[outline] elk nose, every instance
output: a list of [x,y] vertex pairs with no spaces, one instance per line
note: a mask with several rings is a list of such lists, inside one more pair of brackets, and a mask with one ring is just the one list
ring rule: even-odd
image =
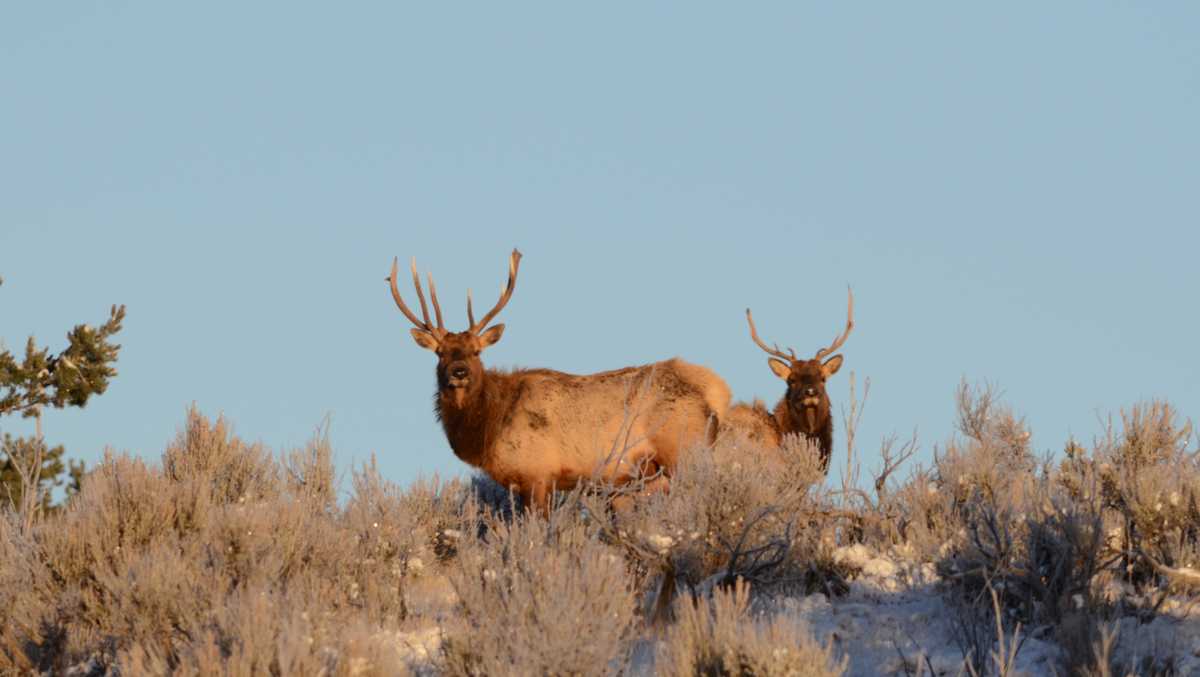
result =
[[459,365],[461,366],[455,366],[451,368],[450,373],[451,377],[457,379],[463,379],[469,376],[469,371],[467,367]]
[[804,394],[807,396],[816,396],[817,392],[816,388],[812,387],[805,388]]

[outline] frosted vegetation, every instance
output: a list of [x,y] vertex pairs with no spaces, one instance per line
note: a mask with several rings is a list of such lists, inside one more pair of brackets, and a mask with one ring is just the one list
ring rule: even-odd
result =
[[939,445],[931,468],[904,462],[916,440],[861,454],[852,435],[859,409],[850,405],[829,480],[817,470],[816,450],[795,442],[775,456],[732,434],[692,451],[672,479],[671,491],[611,506],[613,495],[638,489],[592,486],[559,496],[549,516],[526,513],[504,490],[484,478],[394,485],[370,463],[339,484],[328,439],[319,434],[305,448],[281,455],[237,439],[226,422],[190,412],[181,433],[156,462],[111,454],[88,473],[65,509],[42,515],[29,528],[17,510],[0,514],[0,673],[310,675],[442,674],[507,675],[1192,674],[1200,670],[1200,619],[1192,603],[1200,589],[1200,465],[1190,429],[1166,403],[1146,403],[1122,412],[1088,445],[1071,441],[1053,458],[1036,455],[1023,422],[984,389],[961,388],[957,436]]

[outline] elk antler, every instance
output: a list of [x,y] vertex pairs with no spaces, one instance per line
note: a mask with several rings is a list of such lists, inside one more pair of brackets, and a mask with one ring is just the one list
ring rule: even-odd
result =
[[432,301],[437,319],[437,327],[431,324],[428,310],[418,275],[414,258],[411,265],[414,286],[419,300],[424,320],[420,321],[404,302],[398,287],[398,256],[393,262],[391,273],[388,279],[393,297],[399,309],[416,327],[439,337],[446,333],[442,320],[442,315],[431,273],[428,277]]
[[[468,331],[473,334],[477,334],[487,327],[488,323],[503,309],[508,302],[514,290],[521,257],[521,253],[515,248],[510,256],[508,282],[497,303],[478,323],[472,322]],[[468,292],[468,311],[469,319],[473,320],[470,304],[470,296]]]
[[769,354],[785,360],[796,360],[796,355],[792,349],[788,348],[790,355],[780,351],[777,344],[773,344],[774,348],[769,348],[758,336],[751,314],[751,310],[747,307],[746,314],[752,339],[760,348]]
[[845,341],[852,330],[854,325],[853,318],[853,296],[852,291],[848,286],[848,317],[846,326],[844,331],[829,347],[819,350],[816,354],[813,359],[818,360],[838,350]]
[[441,309],[437,297],[435,284],[431,273],[427,271],[427,277],[429,288],[431,301],[434,308],[438,329],[444,332],[445,330]]

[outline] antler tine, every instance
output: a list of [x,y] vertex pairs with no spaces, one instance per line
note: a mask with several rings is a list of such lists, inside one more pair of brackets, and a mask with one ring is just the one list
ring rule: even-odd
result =
[[442,314],[436,293],[436,289],[431,272],[427,272],[427,277],[429,288],[431,301],[434,309],[436,318],[438,331],[445,331]]
[[430,322],[430,318],[419,278],[415,261],[415,256],[411,260],[411,270],[413,281],[422,311],[425,328],[430,331],[433,328]]
[[853,315],[853,296],[851,288],[848,285],[848,314],[847,323],[844,332],[827,348],[822,349],[817,352],[814,359],[820,359],[838,350],[845,341],[852,330],[854,326]]
[[470,331],[477,334],[485,328],[488,324],[506,305],[510,299],[514,290],[519,267],[520,260],[522,256],[520,252],[514,248],[509,260],[509,276],[507,284],[503,291],[499,300],[495,306],[477,323],[472,323]]
[[399,290],[397,282],[398,276],[398,257],[395,257],[389,278],[391,292],[395,302],[400,310],[413,324],[422,329],[429,330],[427,313],[426,316],[426,322],[422,323],[408,307],[403,300]]
[[467,311],[469,323],[468,327],[474,327],[475,323],[473,313],[471,292],[468,287],[467,294]]
[[758,336],[755,325],[752,318],[751,310],[747,307],[746,314],[752,339],[760,348],[769,354],[785,360],[795,359],[795,355],[793,350],[791,357],[779,350],[777,344],[772,348],[767,346]]

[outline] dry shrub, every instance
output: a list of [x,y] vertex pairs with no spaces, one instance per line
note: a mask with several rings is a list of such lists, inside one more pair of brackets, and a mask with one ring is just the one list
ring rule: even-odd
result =
[[208,492],[198,483],[190,482],[174,485],[165,481],[160,473],[141,460],[106,452],[105,459],[88,476],[79,494],[73,498],[62,518],[39,531],[38,540],[47,562],[57,578],[69,584],[77,584],[87,582],[101,565],[115,565],[130,552],[148,548],[207,522],[212,505]]
[[876,501],[850,488],[850,495],[859,494],[862,499],[849,504],[860,515],[864,538],[882,549],[901,544],[919,561],[937,561],[969,539],[972,526],[982,512],[992,511],[1007,517],[1023,514],[1039,481],[1040,464],[1031,451],[1031,436],[1023,421],[999,401],[996,391],[991,386],[974,387],[963,381],[956,392],[957,434],[935,453],[932,468],[916,467],[904,482],[890,487],[888,477],[915,451],[916,438],[902,446],[897,454],[893,449],[895,438],[885,440],[880,453],[884,466],[876,481]]
[[925,506],[925,548],[933,545],[927,533],[945,538],[937,553],[937,564],[954,608],[960,610],[956,637],[975,668],[982,670],[995,634],[1017,626],[1053,629],[1062,644],[1090,648],[1095,635],[1092,616],[1100,614],[1095,578],[1112,563],[1105,548],[1105,519],[1097,493],[1081,481],[1077,492],[1068,491],[1030,451],[1030,433],[1010,409],[999,404],[991,388],[976,389],[963,384],[958,393],[959,436],[949,442],[944,453],[937,456],[931,484],[925,488],[926,499],[914,488],[911,498]]
[[1027,507],[1029,512],[1017,515],[980,501],[967,516],[969,535],[939,566],[951,598],[951,606],[958,610],[957,640],[981,671],[998,631],[1023,627],[1046,632],[1064,649],[1065,666],[1073,674],[1088,660],[1097,637],[1098,624],[1110,612],[1096,590],[1097,577],[1114,562],[1104,554],[1104,532],[1099,511],[1070,501],[1058,493]]
[[880,501],[878,512],[884,519],[875,521],[881,527],[872,531],[879,541],[885,544],[902,544],[912,552],[915,559],[923,562],[936,560],[940,555],[944,545],[953,540],[961,529],[960,516],[956,512],[953,500],[943,488],[935,471],[919,466],[914,468],[905,482],[889,492],[884,500]]
[[1098,502],[1103,510],[1107,552],[1120,556],[1119,577],[1145,591],[1163,586],[1198,587],[1186,573],[1200,565],[1200,452],[1190,447],[1192,428],[1189,422],[1180,424],[1177,413],[1168,403],[1150,402],[1122,412],[1120,430],[1110,423],[1104,436],[1087,449],[1072,441],[1067,448],[1055,479],[1076,503]]
[[1171,637],[1163,641],[1155,639],[1148,642],[1135,636],[1140,632],[1125,632],[1141,624],[1132,618],[1119,622],[1107,623],[1100,626],[1086,663],[1081,663],[1079,669],[1070,673],[1088,677],[1174,677],[1184,674],[1179,655],[1186,651],[1180,638]]
[[285,472],[287,492],[318,509],[331,510],[336,507],[336,489],[337,479],[334,472],[333,453],[328,434],[328,418],[325,425],[317,429],[308,445],[301,449],[295,450],[288,454],[282,465]]
[[[1149,622],[1169,593],[1197,594],[1200,588],[1200,457],[1190,445],[1192,430],[1190,423],[1180,423],[1177,412],[1166,402],[1148,402],[1121,412],[1119,429],[1110,422],[1104,436],[1087,449],[1071,441],[1055,479],[1078,504],[1098,504],[1102,512],[1104,540],[1102,548],[1107,561],[1097,581],[1122,580],[1140,595],[1120,595],[1115,601],[1136,614],[1139,623]],[[1138,657],[1135,646],[1122,647],[1116,636],[1116,625],[1104,627],[1103,622],[1115,616],[1109,609],[1090,609],[1083,618],[1075,620],[1073,634],[1059,633],[1068,657],[1067,666],[1084,674],[1173,674],[1172,649]]]
[[[1037,501],[1032,498],[1039,485],[1035,459],[1029,449],[1029,433],[1010,409],[999,404],[992,387],[974,388],[963,382],[957,393],[958,435],[948,441],[941,453],[936,452],[931,476],[917,478],[909,495],[915,504],[924,506],[926,528],[944,539],[933,558],[943,558],[942,565],[948,575],[990,566],[989,562],[996,562],[992,569],[1007,565],[1014,556],[1023,534],[1017,532],[1017,525]],[[945,560],[947,548],[951,556]]]
[[845,674],[848,657],[836,661],[831,647],[820,645],[797,620],[778,615],[768,620],[756,620],[750,612],[750,586],[740,579],[730,588],[715,591],[710,599],[682,596],[676,606],[676,624],[670,628],[658,654],[655,669],[657,674],[685,677],[697,675],[752,675],[759,676],[820,677]]
[[231,596],[209,618],[207,623],[166,652],[159,646],[142,643],[133,646],[119,655],[116,663],[122,674],[237,675],[387,675],[410,674],[411,668],[386,635],[361,620],[321,610],[320,600],[306,599],[301,595],[284,595],[276,589],[251,587]]
[[[88,586],[79,588],[77,607],[63,609],[69,633],[73,640],[71,649],[81,657],[93,652],[121,651],[132,646],[152,647],[164,653],[202,627],[204,622],[221,605],[233,585],[222,577],[211,573],[193,553],[181,553],[179,544],[164,542],[133,552],[112,566],[99,567],[94,573],[94,579]],[[104,656],[100,659],[107,663],[113,656]]]
[[[713,447],[698,447],[684,457],[671,478],[671,492],[641,497],[630,510],[611,513],[596,505],[589,510],[601,524],[605,538],[623,547],[633,563],[640,586],[658,590],[657,612],[669,612],[668,602],[677,587],[706,590],[741,577],[765,587],[775,583],[793,583],[815,589],[837,588],[842,585],[829,543],[836,526],[830,519],[830,508],[817,487],[822,477],[816,447],[802,440],[790,440],[782,450],[763,449],[740,436],[725,436]],[[840,584],[827,587],[829,579],[836,579]]]
[[473,530],[478,510],[462,483],[423,482],[404,493],[381,480],[373,464],[355,476],[355,492],[344,509],[337,506],[332,452],[327,436],[319,432],[308,446],[278,460],[259,445],[247,445],[231,435],[223,420],[213,424],[192,409],[183,431],[164,453],[162,468],[128,457],[109,454],[91,473],[61,515],[39,524],[31,540],[10,529],[7,513],[0,523],[0,602],[13,611],[0,624],[0,671],[39,670],[58,673],[76,666],[100,673],[118,667],[126,674],[174,672],[202,674],[396,673],[408,660],[396,647],[395,632],[434,623],[434,619],[408,618],[405,581],[453,554],[456,541]]
[[1107,502],[1122,517],[1122,541],[1126,554],[1126,577],[1137,586],[1164,584],[1183,587],[1198,587],[1179,574],[1179,570],[1200,568],[1200,452],[1190,448],[1192,428],[1190,423],[1179,424],[1176,411],[1167,403],[1153,402],[1122,412],[1122,431],[1115,435],[1110,428],[1107,438],[1098,444],[1094,456],[1105,485]]
[[550,512],[549,519],[527,514],[508,521],[491,517],[485,541],[467,544],[451,569],[451,580],[461,602],[462,625],[447,638],[444,649],[446,668],[450,674],[478,675],[533,674],[558,675],[616,674],[621,666],[623,648],[634,618],[634,598],[621,552],[599,541],[581,516],[574,499]]
[[37,557],[36,545],[31,538],[22,533],[20,515],[14,511],[0,511],[0,607],[3,611],[0,615],[0,674],[16,674],[31,672],[37,663],[27,655],[27,646],[42,641],[42,628],[46,613],[45,601],[53,596],[53,583],[50,573]]
[[279,494],[279,468],[269,451],[261,444],[248,445],[232,434],[231,426],[220,416],[215,423],[211,423],[194,406],[189,409],[184,428],[162,455],[162,472],[167,479],[179,483],[195,480],[208,484],[214,503],[234,503],[267,499]]
[[[1072,440],[1057,468],[1038,464],[1028,453],[1028,435],[1009,411],[997,410],[989,394],[964,392],[960,397],[960,428],[966,439],[954,441],[937,461],[935,477],[948,503],[929,510],[930,522],[939,521],[949,533],[938,568],[953,594],[986,616],[988,589],[994,589],[1007,617],[1033,628],[1046,628],[1064,650],[1064,669],[1076,674],[1110,669],[1097,663],[1095,647],[1103,644],[1102,624],[1124,609],[1137,608],[1146,620],[1173,587],[1200,590],[1200,574],[1193,573],[1200,558],[1200,460],[1189,447],[1191,426],[1178,424],[1176,413],[1163,402],[1136,406],[1121,415],[1121,429],[1111,426],[1089,451]],[[1114,595],[1109,582],[1122,578],[1140,591],[1158,591],[1153,599]]]
[[356,545],[355,567],[358,571],[356,581],[372,622],[391,617],[402,622],[410,616],[404,587],[409,580],[454,557],[462,540],[472,538],[478,530],[479,518],[477,504],[467,488],[459,481],[443,482],[436,478],[416,481],[403,491],[380,476],[374,457],[370,463],[353,476],[354,493],[343,511],[341,526],[353,535]]
[[995,391],[990,387],[974,388],[963,382],[958,389],[958,430],[961,436],[948,441],[944,452],[936,457],[937,476],[941,485],[951,496],[955,507],[961,507],[980,499],[998,504],[1019,505],[1025,501],[1038,465],[1030,446],[1031,435],[1024,423],[1008,408],[998,403]]
[[1130,410],[1121,412],[1122,430],[1116,441],[1110,437],[1105,443],[1115,461],[1125,468],[1139,468],[1175,460],[1182,456],[1188,456],[1192,427],[1189,421],[1181,425],[1178,420],[1178,413],[1169,403],[1157,401],[1134,405]]
[[990,584],[998,591],[1004,607],[1011,610],[1022,623],[1057,625],[1069,614],[1078,611],[1093,611],[1097,602],[1093,593],[1093,579],[1112,562],[1104,556],[1104,532],[1099,510],[1072,502],[1061,494],[1048,493],[1016,514],[1013,507],[1000,507],[981,498],[968,504],[966,518],[968,535],[939,566],[944,578],[960,588],[962,594],[987,602],[984,592]]
[[[194,410],[159,465],[108,453],[64,509],[25,533],[11,513],[0,514],[0,673],[87,671],[129,674],[394,674],[437,667],[456,674],[587,674],[626,671],[651,634],[667,633],[658,668],[679,674],[824,674],[840,670],[828,653],[785,619],[762,620],[749,613],[749,582],[755,593],[843,592],[854,571],[834,560],[835,547],[855,543],[935,562],[962,614],[960,639],[982,670],[998,633],[1009,633],[1006,648],[1019,649],[1015,625],[1064,648],[1064,672],[1086,674],[1169,671],[1170,661],[1151,663],[1133,653],[1145,644],[1124,623],[1151,620],[1168,591],[1200,591],[1200,459],[1189,443],[1191,431],[1165,403],[1138,404],[1088,449],[1073,442],[1054,468],[1034,457],[1025,425],[988,390],[962,386],[958,398],[958,432],[927,470],[919,468],[900,484],[887,479],[911,448],[893,454],[886,441],[874,498],[848,480],[839,493],[825,490],[813,447],[792,439],[780,450],[763,449],[733,434],[688,454],[670,479],[671,492],[641,496],[642,485],[586,487],[563,496],[548,518],[527,515],[510,492],[481,475],[467,481],[420,481],[403,490],[383,479],[373,460],[352,474],[350,496],[339,506],[329,437],[320,428],[308,445],[281,458],[235,437],[222,419],[212,423]],[[425,646],[440,663],[404,650],[404,641],[440,628],[441,649]],[[632,505],[613,511],[613,494]],[[636,623],[639,594],[647,617]]]

